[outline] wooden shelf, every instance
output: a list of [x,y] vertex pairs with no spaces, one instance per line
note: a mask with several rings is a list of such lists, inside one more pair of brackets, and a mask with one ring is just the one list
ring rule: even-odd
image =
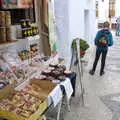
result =
[[16,38],[18,39],[25,40],[33,40],[40,39],[40,36],[38,35],[33,35],[35,36],[23,37],[25,38],[21,37]]
[[29,9],[33,9],[33,7],[29,7],[23,8],[15,7],[13,8],[0,8],[0,10],[5,11],[9,11],[22,9],[27,9],[25,10]]
[[0,48],[3,47],[9,47],[9,46],[14,44],[18,41],[12,40],[8,42],[0,42]]

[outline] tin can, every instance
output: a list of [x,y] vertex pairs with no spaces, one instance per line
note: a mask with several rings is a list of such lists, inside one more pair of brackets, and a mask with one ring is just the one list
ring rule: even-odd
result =
[[0,27],[0,43],[6,42],[6,28],[4,27]]
[[9,11],[6,11],[5,14],[5,24],[8,28],[11,24],[11,15]]
[[5,25],[5,12],[4,11],[0,11],[0,27],[6,26]]
[[6,41],[11,41],[12,40],[11,37],[11,27],[6,27]]

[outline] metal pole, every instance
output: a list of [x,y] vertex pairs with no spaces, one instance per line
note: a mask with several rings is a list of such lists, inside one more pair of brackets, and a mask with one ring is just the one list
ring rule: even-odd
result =
[[84,107],[84,89],[82,81],[82,67],[80,53],[80,39],[78,37],[76,40],[77,51],[78,63],[78,69],[80,81],[81,92],[82,104]]

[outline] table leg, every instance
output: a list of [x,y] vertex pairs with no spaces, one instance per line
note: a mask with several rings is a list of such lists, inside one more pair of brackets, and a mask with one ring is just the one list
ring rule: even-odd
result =
[[68,111],[69,113],[71,111],[70,102],[71,101],[67,99],[67,96],[66,98]]
[[62,100],[61,100],[58,107],[57,120],[60,120],[60,115],[62,103]]

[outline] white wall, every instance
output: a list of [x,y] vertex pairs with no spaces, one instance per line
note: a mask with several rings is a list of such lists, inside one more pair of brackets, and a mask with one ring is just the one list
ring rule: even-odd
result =
[[116,6],[115,4],[116,12],[116,17],[119,17],[120,15],[120,0],[116,0]]
[[[67,66],[69,66],[71,58],[71,44],[73,39],[77,37],[84,39],[85,39],[89,42],[92,42],[94,38],[96,31],[96,25],[95,8],[95,0],[55,0],[55,6],[56,20],[58,31],[57,29],[58,37],[59,50],[60,56],[61,56],[65,57]],[[87,10],[89,14],[89,16],[85,17],[85,10]],[[85,21],[89,26],[85,25]],[[88,34],[87,33],[87,38],[86,35],[86,30]],[[87,19],[85,20],[85,18],[89,18]],[[87,29],[88,27],[89,29],[89,30]]]
[[68,59],[67,55],[68,57],[70,53],[69,42],[69,11],[68,13],[69,9],[68,0],[56,0],[54,1],[55,3],[55,14],[57,29],[57,39],[58,37],[57,43],[58,41],[57,45],[58,43],[59,56],[65,58],[66,64],[68,63]]
[[104,2],[101,1],[103,0],[99,0],[99,4],[98,7],[99,11],[99,15],[98,18],[99,22],[104,22],[108,20],[109,14],[109,0],[104,0]]
[[[95,10],[95,0],[83,0],[85,1],[81,0],[70,0],[70,5],[69,3],[70,8],[69,11],[70,9],[69,13],[70,19],[69,23],[70,29],[70,39],[72,39],[76,37],[79,37],[85,39],[89,42],[91,42],[94,38],[96,32],[97,26]],[[87,15],[85,14],[86,12],[87,14]]]

